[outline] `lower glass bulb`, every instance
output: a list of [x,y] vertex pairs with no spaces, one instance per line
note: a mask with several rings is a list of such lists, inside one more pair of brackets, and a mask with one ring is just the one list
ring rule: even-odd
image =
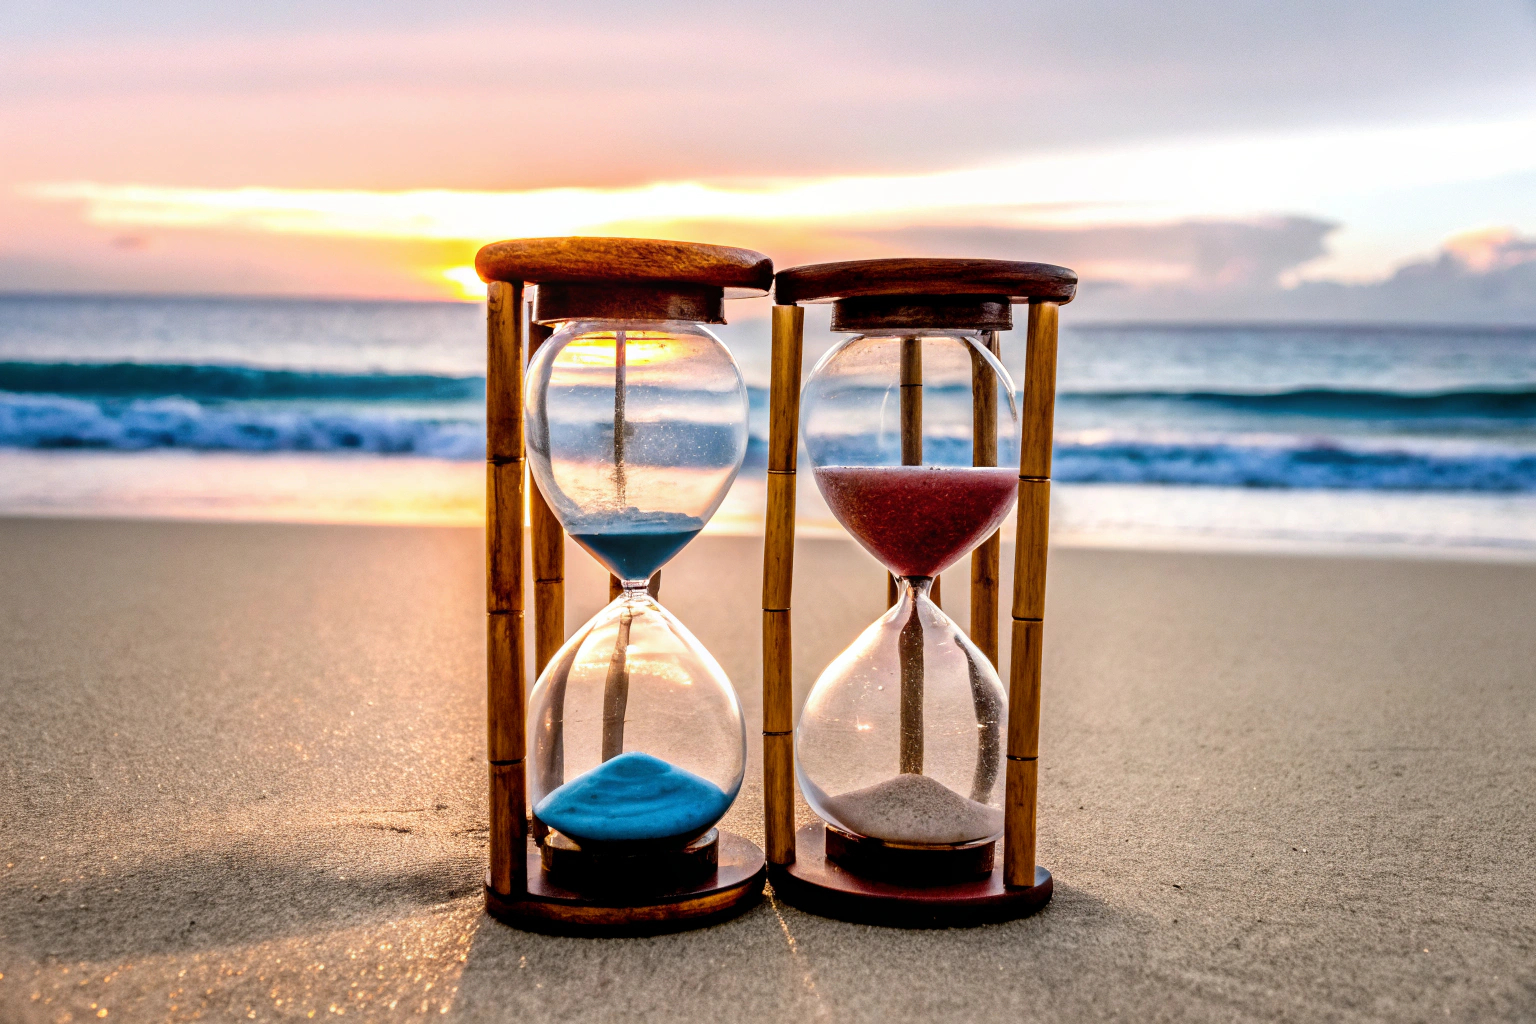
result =
[[929,597],[931,578],[903,579],[899,601],[829,665],[816,682],[804,706],[794,735],[798,784],[813,810],[828,823],[855,835],[906,845],[945,847],[997,838],[1003,831],[1002,794],[1003,728],[1007,718],[1007,695],[991,663]]
[[529,801],[537,821],[583,844],[634,842],[683,845],[706,832],[724,816],[740,789],[745,765],[745,726],[737,697],[720,665],[676,618],[640,588],[628,589],[575,633],[549,662],[529,697]]

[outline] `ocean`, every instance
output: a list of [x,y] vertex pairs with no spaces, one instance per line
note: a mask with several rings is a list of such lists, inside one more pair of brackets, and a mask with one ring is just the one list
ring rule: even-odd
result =
[[[1076,324],[1069,306],[1062,317],[1052,533],[1064,543],[1536,557],[1536,327]],[[0,296],[0,514],[358,522],[474,523],[481,517],[484,441],[483,308],[473,304],[239,299]],[[753,439],[747,467],[712,529],[749,532],[761,528],[768,330],[760,303],[721,333],[743,367],[751,391]],[[805,487],[799,516],[808,532],[836,530],[813,488]],[[822,312],[812,312],[807,339],[807,366],[832,341]],[[1017,372],[1022,360],[1022,337],[1005,334],[1004,362]]]

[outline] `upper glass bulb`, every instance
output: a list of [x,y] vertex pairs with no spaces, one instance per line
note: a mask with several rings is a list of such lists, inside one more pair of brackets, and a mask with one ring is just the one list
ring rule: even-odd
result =
[[697,535],[719,506],[746,457],[748,434],[748,392],[734,359],[718,338],[700,324],[678,321],[573,321],[565,323],[538,349],[528,367],[525,408],[528,459],[534,478],[567,533],[623,581],[644,581]]
[[936,332],[873,334],[850,338],[829,351],[812,371],[802,396],[803,434],[818,487],[836,519],[897,577],[932,577],[954,563],[997,528],[1013,505],[1018,488],[1019,414],[1013,383],[1006,370],[975,333]]

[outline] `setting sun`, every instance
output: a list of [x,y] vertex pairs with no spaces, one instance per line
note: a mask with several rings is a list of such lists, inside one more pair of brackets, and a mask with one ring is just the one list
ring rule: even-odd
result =
[[448,268],[441,271],[441,276],[451,282],[456,287],[457,297],[465,301],[483,301],[487,296],[487,286],[479,277],[474,267],[466,265]]

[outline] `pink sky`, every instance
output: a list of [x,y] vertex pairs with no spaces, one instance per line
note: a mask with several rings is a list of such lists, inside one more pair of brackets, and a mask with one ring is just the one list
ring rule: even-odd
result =
[[[1172,291],[1194,312],[1273,304],[1311,281],[1369,292],[1406,266],[1438,261],[1447,238],[1502,230],[1513,245],[1476,273],[1508,273],[1536,222],[1536,16],[1518,0],[1339,5],[1295,3],[1250,10],[1204,0],[1162,4],[796,4],[746,16],[723,5],[578,3],[541,11],[490,5],[275,5],[234,12],[149,0],[130,9],[71,2],[17,12],[0,54],[0,290],[308,294],[433,298],[458,294],[451,275],[482,242],[512,234],[643,232],[758,247],[781,263],[882,254],[971,252],[1068,263],[1107,287],[1083,292],[1103,316],[1160,312]],[[238,189],[266,189],[308,220],[254,215]],[[383,212],[374,228],[314,214],[359,203]],[[708,203],[654,202],[655,185],[706,187]],[[467,191],[486,217],[447,215]],[[127,186],[155,189],[155,203],[125,201]]]

